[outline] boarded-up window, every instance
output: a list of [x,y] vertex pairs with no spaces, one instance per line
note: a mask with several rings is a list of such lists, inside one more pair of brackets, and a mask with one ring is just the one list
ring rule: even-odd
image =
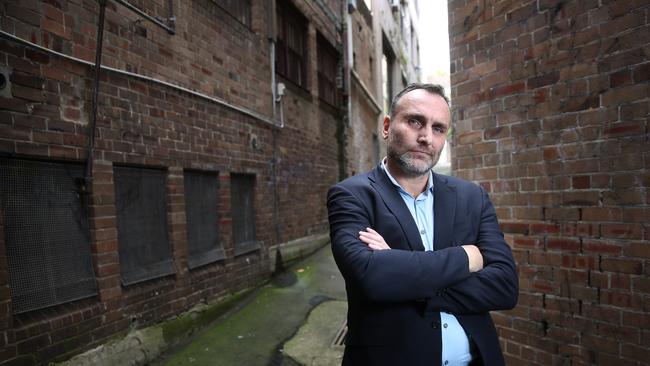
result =
[[166,196],[165,185],[165,171],[161,170],[130,167],[114,167],[115,200],[117,212],[118,240],[122,282],[127,285],[167,275],[174,273],[171,251],[168,234]]
[[317,57],[318,65],[318,83],[319,97],[324,101],[333,106],[339,106],[338,90],[336,82],[338,67],[338,53],[334,47],[330,45],[326,39],[319,35],[318,40],[318,53]]
[[251,0],[212,0],[217,4],[240,22],[250,28],[251,26]]
[[231,201],[233,238],[235,255],[242,254],[259,248],[259,244],[256,240],[255,227],[254,195],[255,181],[255,175],[243,174],[231,174]]
[[12,159],[0,159],[1,206],[3,217],[6,253],[8,265],[10,290],[13,312],[17,314],[92,296],[98,293],[92,265],[87,208],[78,183],[83,176],[82,165]]
[[195,268],[225,258],[224,252],[219,242],[219,217],[218,213],[219,205],[219,188],[218,174],[194,171],[185,171],[184,178],[185,205],[187,220],[188,256],[188,268]]
[[299,11],[292,6],[288,0],[277,2],[277,32],[276,55],[276,71],[280,74],[303,88],[307,88],[307,76],[306,72],[307,68],[307,20]]

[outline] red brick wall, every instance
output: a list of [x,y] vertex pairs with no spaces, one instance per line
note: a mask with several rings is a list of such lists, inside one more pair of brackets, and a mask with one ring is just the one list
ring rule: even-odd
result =
[[647,1],[623,1],[594,0],[484,1],[454,0],[449,1],[451,49],[452,99],[455,119],[452,160],[454,175],[476,181],[488,190],[498,211],[501,225],[516,257],[520,278],[520,302],[514,310],[494,314],[509,365],[570,365],[637,365],[650,363],[650,180],[649,85],[650,7]]
[[[242,288],[251,287],[268,278],[268,246],[326,231],[325,190],[337,180],[337,144],[335,133],[339,112],[319,106],[316,84],[305,90],[290,85],[284,98],[285,128],[276,129],[256,118],[160,84],[110,72],[103,72],[99,98],[90,216],[93,263],[100,294],[96,297],[18,315],[12,314],[4,234],[0,238],[0,364],[39,364],[66,357],[105,341],[108,337],[169,318],[206,299],[213,299]],[[155,78],[212,96],[272,118],[271,67],[267,33],[267,1],[254,0],[252,26],[248,29],[209,0],[175,1],[176,35],[171,34],[113,1],[108,1],[105,26],[103,63],[111,67]],[[91,67],[0,37],[0,70],[10,78],[10,85],[0,93],[0,155],[14,157],[84,162],[93,76]],[[176,274],[130,286],[121,286],[113,177],[114,163],[161,168],[167,171],[167,218]],[[98,2],[93,0],[32,0],[0,2],[0,29],[41,46],[89,61],[94,61]],[[220,172],[220,239],[227,259],[192,270],[187,268],[187,242],[183,174],[185,168]],[[261,250],[235,257],[231,230],[230,173],[255,173],[256,236],[263,244]],[[337,30],[321,9],[301,0],[298,5],[312,21],[310,39],[315,42],[316,29],[336,44]],[[166,1],[142,1],[148,13],[166,17]],[[276,149],[278,206],[277,225],[273,201],[273,145]],[[307,73],[315,75],[315,55]],[[255,148],[250,142],[254,135],[258,142]]]

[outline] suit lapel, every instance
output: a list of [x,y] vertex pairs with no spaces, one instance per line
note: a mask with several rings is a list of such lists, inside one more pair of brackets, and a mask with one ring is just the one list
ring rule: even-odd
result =
[[453,227],[455,215],[456,201],[456,191],[455,187],[448,185],[447,181],[444,177],[434,173],[433,175],[434,185],[434,250],[440,250],[455,244],[453,241]]
[[391,212],[396,218],[405,234],[409,246],[411,250],[423,251],[424,247],[416,224],[413,219],[411,214],[399,193],[395,188],[383,169],[377,167],[369,174],[369,178],[373,187],[379,194],[386,205]]

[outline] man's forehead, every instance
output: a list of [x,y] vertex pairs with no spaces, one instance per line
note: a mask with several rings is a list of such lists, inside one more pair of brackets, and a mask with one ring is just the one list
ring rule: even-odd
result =
[[450,113],[449,107],[443,97],[435,93],[430,92],[423,89],[416,89],[404,94],[399,100],[396,106],[397,112],[398,113],[404,112],[407,108],[409,113],[416,111],[420,111],[421,113],[430,112],[433,110],[437,110],[442,107],[442,111]]

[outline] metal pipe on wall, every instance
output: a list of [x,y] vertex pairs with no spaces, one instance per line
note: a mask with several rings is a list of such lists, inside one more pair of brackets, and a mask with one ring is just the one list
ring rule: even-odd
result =
[[[101,69],[107,71],[161,85],[188,94],[192,95],[236,111],[277,128],[282,128],[274,120],[248,109],[231,104],[223,100],[179,86],[166,81],[135,73],[102,65],[100,65]],[[25,40],[7,32],[0,30],[0,36],[4,37],[31,47],[63,58],[89,66],[94,67],[94,63],[55,51],[44,47],[30,41]]]
[[[273,114],[274,121],[277,116],[277,91],[275,69],[275,58],[276,14],[276,2],[273,0],[268,3],[268,18],[267,37],[269,41],[270,55],[271,83]],[[272,130],[272,158],[271,162],[272,174],[273,202],[273,218],[274,224],[275,244],[279,244],[281,240],[279,221],[279,213],[278,180],[278,174],[277,137],[278,129]],[[282,111],[282,105],[280,101],[280,128],[284,128],[284,123]]]
[[100,81],[101,63],[103,39],[103,33],[106,5],[107,0],[99,0],[100,9],[97,28],[94,74],[94,79],[92,95],[91,109],[88,132],[87,157],[84,176],[84,184],[86,191],[90,191],[90,185],[92,180],[93,152],[95,141],[95,130],[97,114],[97,108],[99,88]]

